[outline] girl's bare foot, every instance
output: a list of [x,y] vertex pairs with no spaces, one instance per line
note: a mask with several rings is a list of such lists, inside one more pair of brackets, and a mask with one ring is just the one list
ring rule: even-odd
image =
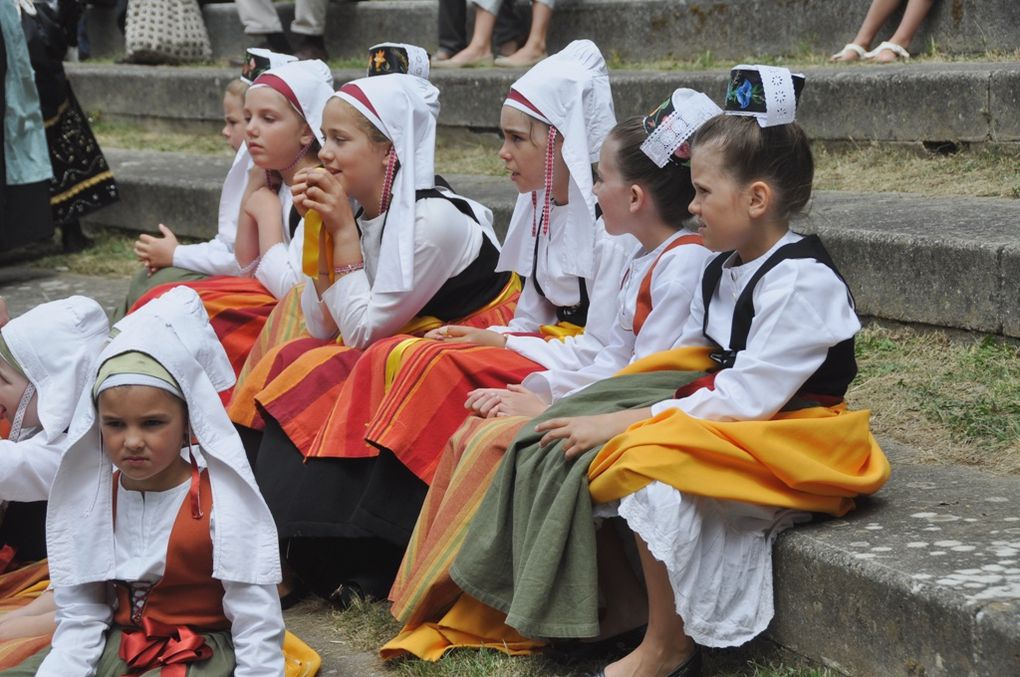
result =
[[470,45],[445,61],[440,61],[432,65],[437,67],[448,68],[457,68],[492,65],[493,61],[493,57],[491,51],[491,46],[484,46]]
[[547,57],[547,54],[543,46],[533,45],[528,43],[511,55],[506,57],[501,57],[496,60],[496,65],[502,67],[514,67],[521,68],[530,67]]
[[830,61],[837,62],[853,62],[862,60],[866,52],[866,48],[856,43],[849,43],[841,50],[831,56]]

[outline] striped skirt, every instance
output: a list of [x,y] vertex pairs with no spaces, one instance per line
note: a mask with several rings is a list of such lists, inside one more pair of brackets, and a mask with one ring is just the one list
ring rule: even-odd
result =
[[[48,587],[48,562],[43,560],[0,575],[0,614],[5,614],[28,604],[41,594]],[[33,637],[21,637],[0,641],[0,669],[6,669],[16,666],[29,657],[49,646],[52,633]]]
[[449,577],[450,566],[462,546],[469,524],[488,489],[507,448],[518,432],[530,419],[523,417],[484,419],[470,416],[450,439],[438,463],[426,498],[389,596],[393,604],[390,612],[405,625],[397,636],[381,648],[383,658],[412,654],[426,660],[437,660],[449,649],[461,647],[491,647],[513,655],[528,653],[541,646],[540,642],[526,639],[504,623],[505,615],[466,595]]
[[255,279],[228,276],[215,276],[202,280],[180,283],[169,283],[152,288],[133,305],[132,312],[175,286],[183,285],[193,289],[198,293],[209,316],[211,324],[226,352],[236,374],[240,373],[273,308],[277,305],[277,299]]
[[[349,348],[337,342],[301,337],[271,348],[253,366],[249,363],[228,410],[231,420],[240,425],[259,430],[264,427],[263,412],[271,415],[303,455],[310,458],[360,458],[377,456],[379,450],[365,441],[365,430],[391,385],[395,356],[401,355],[407,342],[443,324],[435,318],[417,318],[403,328],[399,335],[378,341],[365,351]],[[482,327],[506,323],[512,318],[519,293],[519,283],[515,278],[495,300],[475,313],[458,322],[471,326]]]

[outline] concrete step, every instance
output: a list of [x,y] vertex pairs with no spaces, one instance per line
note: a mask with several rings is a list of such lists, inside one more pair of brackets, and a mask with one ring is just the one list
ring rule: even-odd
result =
[[[1020,201],[985,198],[932,198],[909,194],[818,191],[806,217],[794,225],[799,231],[820,233],[854,292],[860,313],[869,316],[1020,337]],[[231,159],[223,157],[170,153],[107,150],[107,157],[121,187],[122,201],[87,218],[86,223],[130,230],[153,230],[162,221],[180,234],[209,239],[214,235],[219,192]],[[449,175],[445,178],[460,192],[489,206],[495,212],[498,234],[504,235],[517,193],[504,177]]]
[[[975,62],[963,63],[804,68],[808,81],[800,107],[799,119],[813,139],[828,141],[875,140],[886,142],[947,141],[1020,143],[1020,117],[1015,114],[1020,101],[1020,62]],[[221,122],[223,89],[236,74],[235,69],[203,67],[158,67],[69,63],[68,72],[77,95],[86,111],[145,124],[165,124],[177,128],[214,130]],[[495,69],[435,72],[433,80],[442,93],[441,125],[454,128],[497,129],[500,107],[512,82],[521,73]],[[649,112],[675,87],[682,86],[703,90],[719,102],[725,97],[726,69],[703,71],[612,71],[611,76],[618,118]],[[337,85],[363,75],[363,71],[336,70]]]
[[[872,0],[784,0],[780,2],[748,0],[561,0],[557,5],[549,36],[549,49],[554,52],[576,38],[590,38],[600,45],[606,55],[631,62],[670,58],[689,61],[709,53],[715,58],[743,60],[750,55],[830,54],[853,37]],[[376,0],[369,2],[336,2],[329,4],[326,37],[328,50],[333,57],[361,57],[370,45],[385,41],[415,42],[432,52],[437,48],[437,0]],[[934,46],[940,53],[955,54],[1017,49],[1016,35],[1020,25],[1020,6],[1012,0],[957,1],[936,3],[911,48],[923,52]],[[215,58],[238,56],[252,41],[245,36],[234,3],[205,4],[203,11]],[[95,56],[120,56],[123,52],[123,37],[115,27],[112,9],[89,7],[89,29]],[[277,4],[285,29],[293,18],[293,3]],[[899,13],[887,24],[879,39],[889,38],[899,20]],[[522,11],[529,11],[530,1],[516,0]]]
[[796,528],[780,537],[775,548],[776,616],[768,631],[769,638],[790,649],[851,676],[1002,677],[1020,674],[1020,478],[994,476],[960,466],[914,465],[912,451],[887,440],[880,441],[893,460],[893,475],[887,486],[844,519],[824,520]]

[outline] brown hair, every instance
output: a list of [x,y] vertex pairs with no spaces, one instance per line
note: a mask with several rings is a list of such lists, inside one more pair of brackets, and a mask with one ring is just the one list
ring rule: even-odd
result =
[[225,89],[225,93],[237,96],[243,99],[249,85],[239,78],[235,78],[228,83]]
[[651,195],[656,211],[664,222],[678,229],[689,216],[688,206],[694,198],[694,191],[691,181],[690,167],[671,161],[660,169],[641,149],[641,145],[647,138],[642,116],[634,116],[618,123],[607,136],[618,142],[616,161],[624,181],[639,184]]
[[777,214],[785,219],[803,210],[811,196],[814,166],[809,140],[803,130],[796,122],[762,128],[754,117],[720,115],[705,123],[695,134],[692,143],[693,149],[715,143],[721,154],[724,171],[744,186],[755,181],[764,181],[770,185],[776,196],[775,203]]
[[354,117],[356,124],[361,131],[366,134],[371,142],[375,144],[392,144],[391,140],[367,118],[350,103],[337,97],[332,97],[330,101],[334,100],[338,101],[343,107],[354,113]]

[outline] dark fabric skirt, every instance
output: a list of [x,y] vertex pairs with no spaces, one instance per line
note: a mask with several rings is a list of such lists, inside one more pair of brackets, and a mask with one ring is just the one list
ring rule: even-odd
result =
[[46,558],[45,526],[47,501],[8,503],[0,523],[0,546],[9,545],[15,549],[15,560],[22,562],[36,561]]
[[256,480],[275,519],[286,560],[304,582],[318,594],[327,596],[342,584],[355,583],[364,593],[384,599],[391,585],[412,532],[427,491],[427,486],[386,450],[373,458],[305,459],[274,419],[266,415],[266,428],[261,437],[251,429],[242,430],[242,437],[253,463]]
[[[4,125],[0,124],[0,180],[4,181],[0,195],[0,251],[6,251],[34,242],[48,239],[52,237],[54,230],[49,203],[49,180],[20,185],[7,185],[6,178],[4,147]],[[5,86],[7,75],[7,46],[1,33],[0,35],[0,110],[6,114],[7,107]]]
[[87,116],[82,110],[71,88],[67,84],[65,101],[58,106],[54,115],[45,119],[46,134],[54,177],[50,185],[50,199],[54,223],[59,226],[70,223],[119,199],[118,187],[89,125]]

